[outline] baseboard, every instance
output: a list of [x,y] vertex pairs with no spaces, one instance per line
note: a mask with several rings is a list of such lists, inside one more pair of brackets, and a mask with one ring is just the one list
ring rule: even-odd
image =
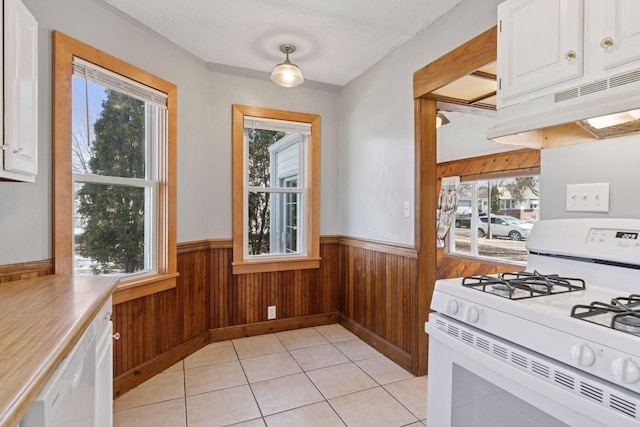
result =
[[353,333],[365,342],[408,371],[413,373],[412,370],[412,359],[411,354],[394,345],[378,335],[347,317],[341,314],[340,313],[338,323]]
[[209,343],[209,331],[207,331],[157,356],[150,360],[115,377],[113,383],[113,397],[115,398],[125,393],[165,370],[186,357],[201,349]]
[[196,352],[210,343],[227,340],[304,328],[338,323],[340,313],[329,313],[268,321],[209,330],[163,353],[144,363],[121,374],[114,378],[113,393],[114,398],[118,397],[165,370],[186,357]]
[[260,335],[270,333],[281,332],[291,330],[337,323],[340,315],[337,311],[332,313],[328,313],[290,318],[273,320],[249,324],[213,329],[209,331],[209,338],[210,342],[215,342]]

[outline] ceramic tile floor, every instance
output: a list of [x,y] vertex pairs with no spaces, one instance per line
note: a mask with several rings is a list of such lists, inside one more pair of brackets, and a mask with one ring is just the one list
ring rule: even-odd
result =
[[114,426],[157,427],[236,426],[251,427],[318,426],[377,427],[425,427],[428,377],[415,377],[366,344],[340,325],[334,324],[215,343],[209,345],[117,399],[114,405]]

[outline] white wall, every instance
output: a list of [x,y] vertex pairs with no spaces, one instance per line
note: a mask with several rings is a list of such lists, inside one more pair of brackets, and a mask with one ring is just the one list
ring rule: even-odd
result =
[[[541,171],[540,180],[541,202],[541,219],[596,217],[640,218],[640,135],[635,135],[543,150],[541,154]],[[608,213],[565,212],[566,184],[600,183],[610,183],[610,209]]]
[[92,0],[23,0],[39,22],[39,91],[40,95],[39,158],[39,174],[34,184],[0,182],[0,265],[52,258],[51,150],[52,108],[51,88],[52,72],[51,30],[58,30],[178,85],[178,242],[215,238],[229,238],[231,233],[231,104],[236,103],[320,114],[322,126],[321,157],[321,233],[335,235],[338,231],[337,175],[338,95],[334,92],[303,88],[289,90],[277,87],[268,80],[259,80],[208,71],[203,63],[163,39],[149,34]]
[[410,245],[414,244],[414,211],[409,219],[403,216],[403,202],[408,200],[414,206],[414,108],[412,92],[413,72],[432,62],[453,49],[496,24],[496,8],[500,0],[465,0],[465,1],[383,59],[372,68],[348,84],[341,93],[340,138],[340,234]]
[[515,150],[521,148],[507,145],[498,144],[486,138],[487,130],[497,123],[496,117],[489,117],[481,115],[456,112],[444,112],[445,116],[450,120],[449,124],[440,127],[437,131],[437,163],[467,158]]

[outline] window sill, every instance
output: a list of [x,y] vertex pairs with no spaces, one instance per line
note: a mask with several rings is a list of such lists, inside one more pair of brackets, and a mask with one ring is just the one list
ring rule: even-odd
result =
[[522,266],[526,266],[526,262],[521,262],[494,257],[484,256],[479,255],[477,256],[466,253],[460,252],[445,252],[443,256],[447,257],[463,259],[476,261],[478,262],[494,264],[508,267],[512,267],[515,272],[515,269],[523,270]]
[[177,272],[168,274],[147,276],[128,281],[122,280],[115,289],[113,296],[113,303],[114,305],[157,293],[176,287],[176,280],[179,275]]
[[239,274],[258,273],[284,271],[310,269],[316,269],[320,267],[320,257],[303,257],[305,258],[290,259],[282,258],[254,261],[247,261],[233,262],[232,265],[233,275]]

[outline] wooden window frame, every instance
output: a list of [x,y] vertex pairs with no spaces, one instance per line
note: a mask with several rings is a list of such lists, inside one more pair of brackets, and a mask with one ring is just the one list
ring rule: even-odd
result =
[[[232,168],[233,172],[232,193],[233,225],[233,256],[232,269],[234,274],[255,273],[320,268],[319,236],[320,162],[320,115],[240,105],[232,105],[232,133],[233,155]],[[292,255],[272,256],[259,260],[253,259],[249,260],[244,258],[244,214],[245,206],[243,164],[244,158],[244,116],[307,123],[311,125],[311,134],[308,140],[307,176],[308,205],[305,212],[307,224],[307,255]]]
[[77,57],[167,94],[167,112],[168,122],[166,154],[166,176],[158,183],[158,265],[157,272],[145,275],[138,275],[132,279],[122,278],[114,294],[114,304],[162,291],[176,286],[177,268],[176,235],[176,181],[177,177],[176,156],[177,130],[177,86],[108,54],[72,38],[54,30],[53,35],[53,170],[53,230],[54,270],[56,274],[73,275],[73,200],[71,154],[72,128],[72,58]]

